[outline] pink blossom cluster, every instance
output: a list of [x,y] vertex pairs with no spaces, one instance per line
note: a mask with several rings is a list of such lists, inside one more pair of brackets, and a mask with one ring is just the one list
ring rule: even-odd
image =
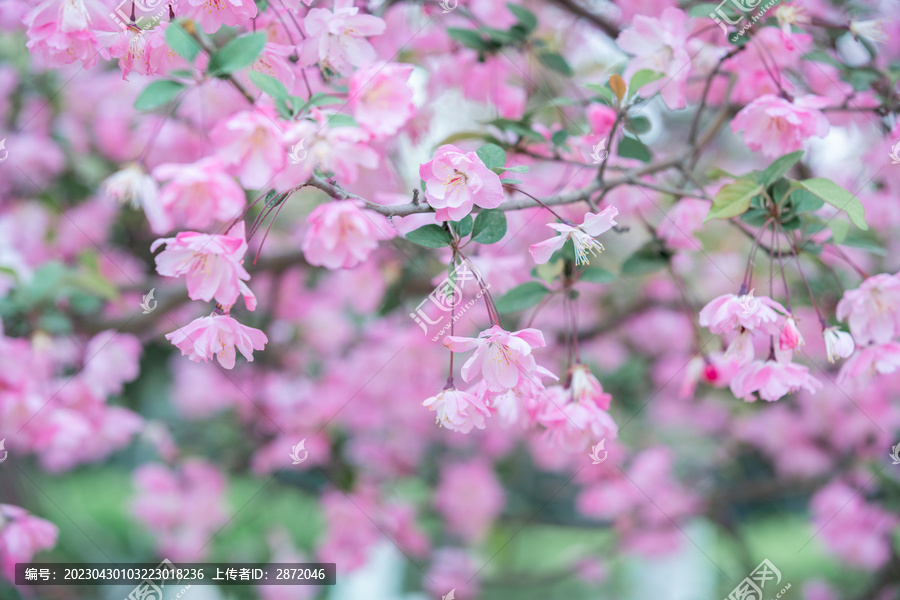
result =
[[[891,7],[879,0],[855,1],[851,12],[822,0],[783,1],[759,19],[668,0],[615,0],[599,4],[539,1],[173,0],[42,0],[5,3],[0,13],[0,52],[23,50],[0,69],[0,438],[26,492],[0,504],[0,574],[10,580],[14,563],[45,558],[58,539],[52,515],[30,504],[30,472],[47,471],[67,485],[93,481],[85,466],[105,475],[132,469],[131,516],[145,533],[119,550],[189,561],[229,552],[250,517],[261,542],[243,551],[262,561],[335,561],[341,578],[378,563],[378,547],[393,548],[411,562],[403,585],[465,600],[494,592],[508,579],[548,581],[546,595],[622,594],[620,567],[632,557],[647,580],[660,578],[647,559],[697,549],[717,559],[697,569],[718,573],[718,558],[692,525],[718,527],[744,546],[754,517],[805,519],[810,537],[797,540],[797,562],[778,564],[809,600],[860,596],[863,579],[878,584],[871,597],[895,597],[895,437],[900,427],[900,274],[895,260],[900,222],[900,129],[893,72],[900,57],[900,25],[880,19]],[[553,539],[552,576],[509,568],[544,534]],[[225,498],[253,482],[267,491],[243,513]],[[266,520],[273,497],[316,528]],[[316,590],[260,586],[265,600],[310,599]],[[854,575],[839,579],[807,557],[823,550]],[[597,544],[554,546],[574,531],[596,537]]]

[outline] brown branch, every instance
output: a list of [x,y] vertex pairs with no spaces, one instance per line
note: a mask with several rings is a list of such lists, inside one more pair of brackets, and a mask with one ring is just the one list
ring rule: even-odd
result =
[[[602,185],[595,181],[581,189],[569,192],[538,201],[526,198],[517,200],[509,200],[497,207],[503,211],[519,210],[537,207],[542,205],[551,206],[570,204],[582,201],[587,201],[589,197],[598,191],[624,185],[637,185],[634,178],[676,167],[682,162],[682,157],[663,161],[637,169],[623,177],[610,180]],[[383,215],[403,217],[415,214],[432,213],[434,209],[423,202],[387,206],[371,202],[360,196],[347,191],[335,183],[313,176],[303,187],[314,187],[339,200],[352,199],[364,202],[366,208]]]
[[553,3],[573,14],[590,22],[609,36],[614,39],[619,35],[620,31],[617,26],[607,21],[603,18],[578,4],[573,0],[553,0]]

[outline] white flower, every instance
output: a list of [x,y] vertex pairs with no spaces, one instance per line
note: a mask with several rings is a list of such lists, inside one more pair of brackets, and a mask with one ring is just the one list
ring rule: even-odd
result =
[[583,223],[579,226],[556,223],[546,225],[562,234],[530,246],[529,250],[536,264],[543,264],[549,261],[553,253],[562,248],[567,240],[572,239],[574,245],[577,265],[589,264],[588,254],[595,256],[605,249],[594,237],[603,233],[616,225],[615,218],[619,212],[612,205],[597,214],[586,213]]
[[852,337],[849,333],[839,330],[836,326],[832,326],[825,329],[823,333],[826,346],[827,356],[829,362],[833,364],[837,358],[845,358],[851,355],[855,349],[855,345]]
[[876,20],[856,21],[850,21],[849,29],[856,40],[862,37],[866,38],[873,42],[878,43],[886,42],[888,38],[884,30],[882,19],[874,19]]
[[154,179],[149,175],[137,163],[132,163],[125,168],[115,173],[102,182],[101,189],[110,197],[122,204],[129,204],[134,208],[140,208],[147,201],[154,201],[158,192],[158,187]]
[[781,5],[776,10],[775,15],[779,25],[783,28],[786,26],[804,24],[809,24],[811,21],[810,17],[806,15],[806,11],[805,7],[788,5]]

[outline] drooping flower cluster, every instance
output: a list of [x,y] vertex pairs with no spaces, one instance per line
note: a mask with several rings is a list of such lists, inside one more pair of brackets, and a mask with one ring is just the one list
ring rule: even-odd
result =
[[838,332],[832,342],[832,353],[838,356],[851,356],[843,366],[838,377],[838,384],[854,382],[858,385],[864,384],[877,374],[891,374],[900,367],[900,276],[883,273],[867,278],[857,289],[847,290],[836,308],[836,317],[842,321],[847,321],[852,339],[846,333]]
[[[698,321],[701,326],[709,328],[714,334],[723,336],[728,342],[723,358],[726,368],[719,370],[731,376],[729,381],[719,380],[719,384],[728,384],[736,397],[752,402],[758,397],[769,402],[778,400],[787,394],[803,389],[813,393],[822,386],[811,374],[808,367],[792,362],[793,352],[804,344],[793,317],[786,308],[776,301],[766,296],[753,297],[752,292],[744,295],[726,294],[711,300],[700,312]],[[757,358],[756,345],[762,346],[769,355],[764,359]]]

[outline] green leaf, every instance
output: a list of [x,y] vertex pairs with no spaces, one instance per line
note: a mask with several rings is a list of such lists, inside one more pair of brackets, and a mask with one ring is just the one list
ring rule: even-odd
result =
[[514,288],[495,301],[496,309],[501,313],[508,313],[520,311],[536,305],[545,298],[549,291],[541,282],[531,281],[520,285]]
[[628,132],[640,135],[648,132],[651,128],[651,123],[645,116],[638,116],[633,118],[630,118],[626,121],[625,128]]
[[184,84],[171,80],[159,80],[150,83],[141,93],[135,101],[134,106],[135,110],[148,111],[170,103],[185,87]]
[[489,169],[498,168],[503,168],[507,159],[505,151],[500,147],[494,144],[489,143],[482,146],[475,152],[477,154]]
[[621,139],[617,147],[618,155],[624,158],[631,158],[639,160],[643,162],[649,162],[652,157],[648,148],[641,142],[635,138],[625,136]]
[[501,129],[512,131],[520,136],[529,138],[539,142],[546,142],[545,138],[535,131],[531,129],[528,125],[521,122],[501,118],[489,122],[488,124],[493,125]]
[[199,52],[200,48],[199,44],[193,39],[187,33],[178,22],[170,23],[165,34],[165,39],[168,46],[179,55],[185,58],[188,62],[192,62]]
[[474,221],[471,215],[468,215],[459,221],[454,223],[454,229],[459,237],[463,237],[467,236],[472,232],[473,226]]
[[849,231],[842,245],[854,247],[862,249],[877,255],[884,256],[887,254],[886,250],[882,247],[877,238],[871,231],[862,231],[855,229]]
[[434,224],[429,224],[412,231],[406,234],[406,239],[419,245],[429,248],[437,248],[451,246],[451,239],[449,233],[441,226]]
[[507,231],[507,221],[504,211],[497,209],[488,209],[478,213],[475,219],[471,240],[484,244],[491,244],[496,242],[503,238]]
[[345,101],[340,98],[326,94],[321,92],[317,92],[310,97],[307,101],[303,102],[298,110],[298,114],[303,114],[311,108],[314,107],[331,104],[344,103]]
[[568,131],[563,129],[555,132],[551,138],[552,143],[556,146],[561,146],[565,143],[569,136]]
[[800,213],[817,211],[824,206],[824,201],[810,192],[803,189],[795,189],[791,192],[790,199],[794,208],[794,212]]
[[741,215],[749,209],[752,198],[763,192],[763,186],[754,180],[744,178],[726,185],[721,188],[714,198],[712,206],[704,222],[714,219],[726,219]]
[[822,178],[811,178],[797,183],[814,195],[825,202],[847,213],[852,223],[862,230],[868,229],[865,219],[864,208],[860,200],[850,192],[828,179]]
[[538,55],[538,57],[541,63],[548,68],[558,72],[566,76],[570,77],[574,75],[574,72],[564,57],[557,53],[553,52],[543,52]]
[[719,6],[717,3],[702,3],[694,5],[689,9],[688,16],[694,18],[708,18],[710,14],[715,12]]
[[538,22],[537,17],[529,10],[521,6],[511,3],[507,3],[507,6],[510,11],[515,17],[527,34],[536,29]]
[[637,251],[626,259],[622,266],[621,273],[624,275],[638,275],[651,273],[662,269],[666,267],[668,263],[668,256],[660,250],[658,242],[650,241],[637,250]]
[[706,173],[706,177],[712,180],[717,180],[726,177],[733,179],[740,179],[741,176],[733,174],[718,167],[713,167],[710,171]]
[[770,164],[760,175],[760,182],[764,187],[768,187],[781,178],[803,157],[804,151],[800,150],[781,156]]
[[633,97],[644,86],[663,77],[664,73],[659,72],[647,69],[643,69],[634,74],[628,86],[629,95]]
[[836,244],[841,244],[846,240],[850,225],[847,221],[841,218],[833,218],[827,223],[832,233],[832,242]]
[[480,51],[488,51],[490,47],[477,31],[450,27],[446,29],[447,34],[453,39],[470,48]]
[[615,274],[605,269],[598,267],[589,267],[582,270],[579,280],[594,283],[609,283],[615,279]]
[[837,68],[842,68],[843,65],[826,52],[822,50],[814,50],[804,54],[803,59],[812,61],[825,63]]
[[518,38],[514,32],[487,27],[481,27],[481,31],[487,34],[490,40],[497,46],[501,46],[514,43]]
[[585,87],[599,95],[603,99],[611,106],[615,103],[615,97],[613,91],[608,86],[601,84],[593,84],[587,83]]
[[529,173],[529,167],[524,165],[520,165],[508,168],[504,168],[503,171],[507,172],[518,173]]
[[328,126],[332,128],[347,127],[358,127],[359,125],[352,116],[341,113],[336,113],[334,114],[328,115]]
[[254,33],[233,39],[209,58],[208,74],[217,77],[224,76],[252,65],[266,44],[266,35],[262,33]]
[[501,178],[500,180],[502,184],[511,185],[517,185],[523,183],[523,181],[518,179],[505,178]]
[[741,221],[755,227],[762,227],[768,219],[770,213],[766,210],[761,208],[751,208],[739,217]]
[[282,83],[276,78],[255,70],[249,70],[248,75],[251,82],[263,92],[267,94],[275,100],[285,101],[289,95],[288,91]]

